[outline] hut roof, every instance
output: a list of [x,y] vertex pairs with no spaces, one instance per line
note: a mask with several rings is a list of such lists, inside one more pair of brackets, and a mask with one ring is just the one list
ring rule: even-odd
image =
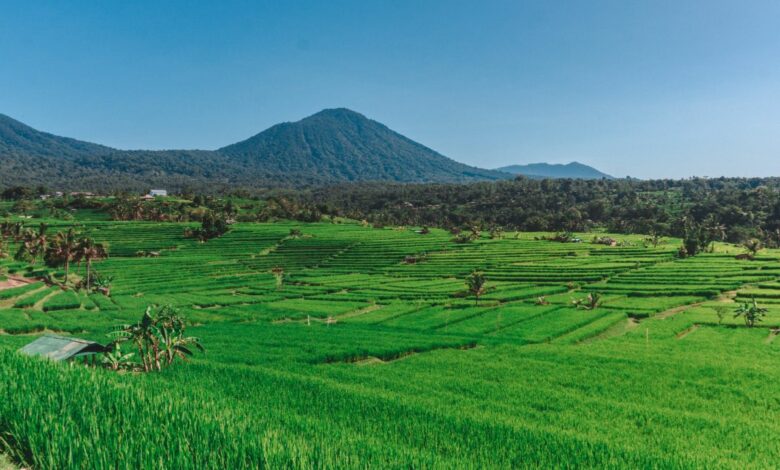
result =
[[93,354],[105,351],[105,347],[98,343],[76,338],[53,335],[44,335],[20,349],[20,352],[32,356],[42,356],[57,361],[64,361],[74,357],[89,354]]

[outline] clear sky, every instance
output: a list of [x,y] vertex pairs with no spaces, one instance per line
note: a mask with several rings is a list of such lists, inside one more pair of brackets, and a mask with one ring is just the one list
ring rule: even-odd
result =
[[41,130],[121,148],[217,148],[248,137],[276,123],[297,120],[327,107],[350,107],[458,161],[489,168],[516,163],[582,161],[617,176],[656,177],[780,175],[780,1],[601,1],[455,1],[398,0],[256,1],[0,1],[0,111]]

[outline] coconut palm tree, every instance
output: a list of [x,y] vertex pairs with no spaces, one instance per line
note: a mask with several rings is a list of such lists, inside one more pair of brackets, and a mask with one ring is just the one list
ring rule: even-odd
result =
[[21,235],[19,240],[20,244],[17,252],[14,257],[15,260],[29,262],[33,265],[35,264],[35,259],[37,255],[37,235],[32,229],[25,229]]
[[108,250],[102,243],[96,243],[92,238],[84,237],[76,245],[74,260],[80,264],[83,260],[86,265],[86,287],[88,291],[90,288],[92,261],[101,260],[108,257]]
[[46,234],[48,227],[46,223],[40,223],[38,231],[36,241],[36,256],[44,254],[48,244],[48,239]]
[[0,258],[6,257],[8,254],[8,239],[11,237],[13,224],[9,221],[5,221],[0,224]]
[[74,260],[77,244],[77,235],[74,229],[70,228],[65,232],[58,232],[54,237],[45,253],[44,259],[48,266],[64,266],[65,271],[64,276],[64,283],[67,284],[69,275],[70,263]]
[[24,224],[21,222],[17,222],[14,226],[13,228],[14,238],[15,241],[20,241],[23,235],[24,231]]
[[37,232],[31,229],[24,230],[20,238],[21,244],[15,258],[20,261],[30,261],[31,265],[35,265],[39,256],[45,253],[48,244],[47,235],[46,237],[47,226],[45,223],[41,223]]

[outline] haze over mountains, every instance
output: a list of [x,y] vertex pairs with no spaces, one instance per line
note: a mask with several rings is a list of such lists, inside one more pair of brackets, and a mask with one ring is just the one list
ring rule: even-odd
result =
[[[263,187],[316,185],[350,181],[435,182],[462,182],[509,179],[517,168],[508,166],[501,171],[476,168],[452,160],[354,111],[341,108],[324,110],[297,122],[278,124],[248,139],[213,151],[195,150],[121,150],[39,131],[0,113],[0,186],[26,185],[31,186],[43,185],[54,189],[107,191],[121,189],[141,191],[154,186],[175,190],[185,188]],[[553,171],[544,174],[537,172],[533,176],[560,177]],[[569,171],[564,177],[580,177]],[[594,173],[604,175],[589,167]]]
[[495,170],[518,175],[523,175],[532,178],[560,178],[583,179],[613,179],[613,177],[590,166],[577,162],[573,162],[566,164],[557,164],[539,163],[524,165],[514,165],[498,168]]

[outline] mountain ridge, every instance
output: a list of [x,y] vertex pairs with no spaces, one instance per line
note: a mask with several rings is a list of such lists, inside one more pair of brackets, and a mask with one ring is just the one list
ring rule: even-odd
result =
[[214,150],[121,150],[40,131],[0,113],[0,186],[27,185],[43,185],[66,189],[94,190],[103,191],[119,188],[127,190],[145,190],[152,186],[164,186],[175,190],[194,186],[247,187],[309,186],[352,181],[435,182],[463,182],[512,178],[508,174],[469,166],[450,159],[354,111],[344,108],[326,109],[298,121],[277,124],[245,140]]
[[614,179],[614,177],[602,172],[591,166],[574,161],[567,164],[536,163],[521,165],[511,165],[498,168],[495,170],[517,175],[521,175],[532,178],[561,178],[584,179]]
[[43,185],[60,189],[104,191],[119,189],[137,191],[159,186],[175,189],[210,186],[251,188],[290,186],[297,187],[357,181],[384,181],[405,183],[490,181],[511,178],[510,174],[470,166],[457,162],[354,111],[344,108],[326,109],[297,121],[277,124],[245,140],[214,150],[123,150],[40,131],[0,113],[0,186]]

